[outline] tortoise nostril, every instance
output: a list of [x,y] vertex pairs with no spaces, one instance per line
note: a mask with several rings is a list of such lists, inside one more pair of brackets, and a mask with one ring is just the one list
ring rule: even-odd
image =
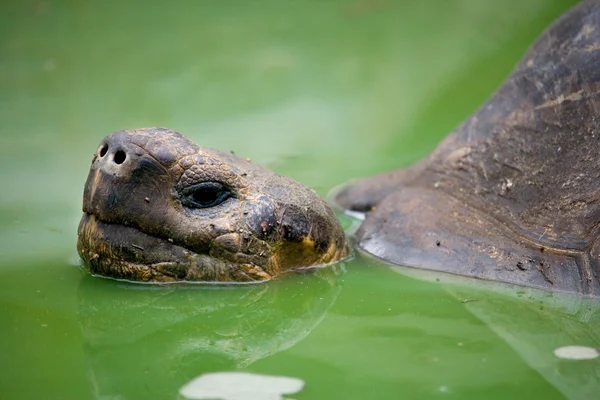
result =
[[104,157],[106,154],[108,150],[108,145],[106,144],[100,149],[99,154],[100,157]]
[[126,153],[122,150],[117,150],[119,151],[115,152],[114,157],[113,159],[116,164],[121,164],[125,161],[126,157]]

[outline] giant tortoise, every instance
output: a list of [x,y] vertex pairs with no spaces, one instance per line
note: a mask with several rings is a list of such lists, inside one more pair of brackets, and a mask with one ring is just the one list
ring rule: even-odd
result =
[[[351,183],[336,193],[333,201],[341,208],[367,214],[355,236],[359,249],[391,263],[485,279],[594,296],[600,294],[600,94],[600,1],[584,1],[563,15],[541,35],[497,92],[443,141],[428,157],[409,167]],[[83,216],[78,233],[78,251],[93,273],[130,280],[157,281],[195,280],[206,281],[262,281],[289,270],[333,262],[348,254],[346,239],[331,209],[310,189],[232,154],[200,148],[179,134],[163,127],[119,131],[103,140],[95,154],[84,192]]]

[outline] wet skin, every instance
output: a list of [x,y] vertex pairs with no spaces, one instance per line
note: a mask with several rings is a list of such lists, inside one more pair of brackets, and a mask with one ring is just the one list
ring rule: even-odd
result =
[[342,258],[349,253],[344,233],[334,213],[315,192],[291,179],[276,174],[252,162],[221,151],[201,148],[178,133],[163,127],[120,131],[106,137],[100,144],[94,156],[85,186],[83,200],[83,214],[78,231],[78,252],[93,274],[125,280],[160,282],[177,281],[247,282],[268,280],[287,271],[330,263]]

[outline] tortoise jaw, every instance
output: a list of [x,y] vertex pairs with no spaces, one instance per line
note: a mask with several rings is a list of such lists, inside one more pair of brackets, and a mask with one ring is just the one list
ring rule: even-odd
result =
[[252,282],[268,280],[271,276],[258,267],[248,268],[244,265],[215,258],[205,254],[199,254],[166,240],[149,235],[135,228],[119,224],[106,223],[90,213],[84,213],[79,225],[77,251],[92,274],[120,280],[148,282],[172,282],[185,281],[208,282]]
[[167,241],[146,234],[134,228],[118,224],[112,224],[101,221],[94,214],[84,213],[79,225],[77,251],[92,274],[118,279],[137,281],[156,281],[160,282],[182,280],[187,274],[186,261],[196,255]]

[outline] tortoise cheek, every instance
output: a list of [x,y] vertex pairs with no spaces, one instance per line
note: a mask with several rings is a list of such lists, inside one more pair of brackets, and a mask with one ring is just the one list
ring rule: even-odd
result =
[[271,199],[266,196],[261,196],[256,199],[245,201],[242,206],[243,222],[250,231],[260,239],[269,241],[277,239],[277,235],[278,221],[276,215],[276,209],[271,200]]

